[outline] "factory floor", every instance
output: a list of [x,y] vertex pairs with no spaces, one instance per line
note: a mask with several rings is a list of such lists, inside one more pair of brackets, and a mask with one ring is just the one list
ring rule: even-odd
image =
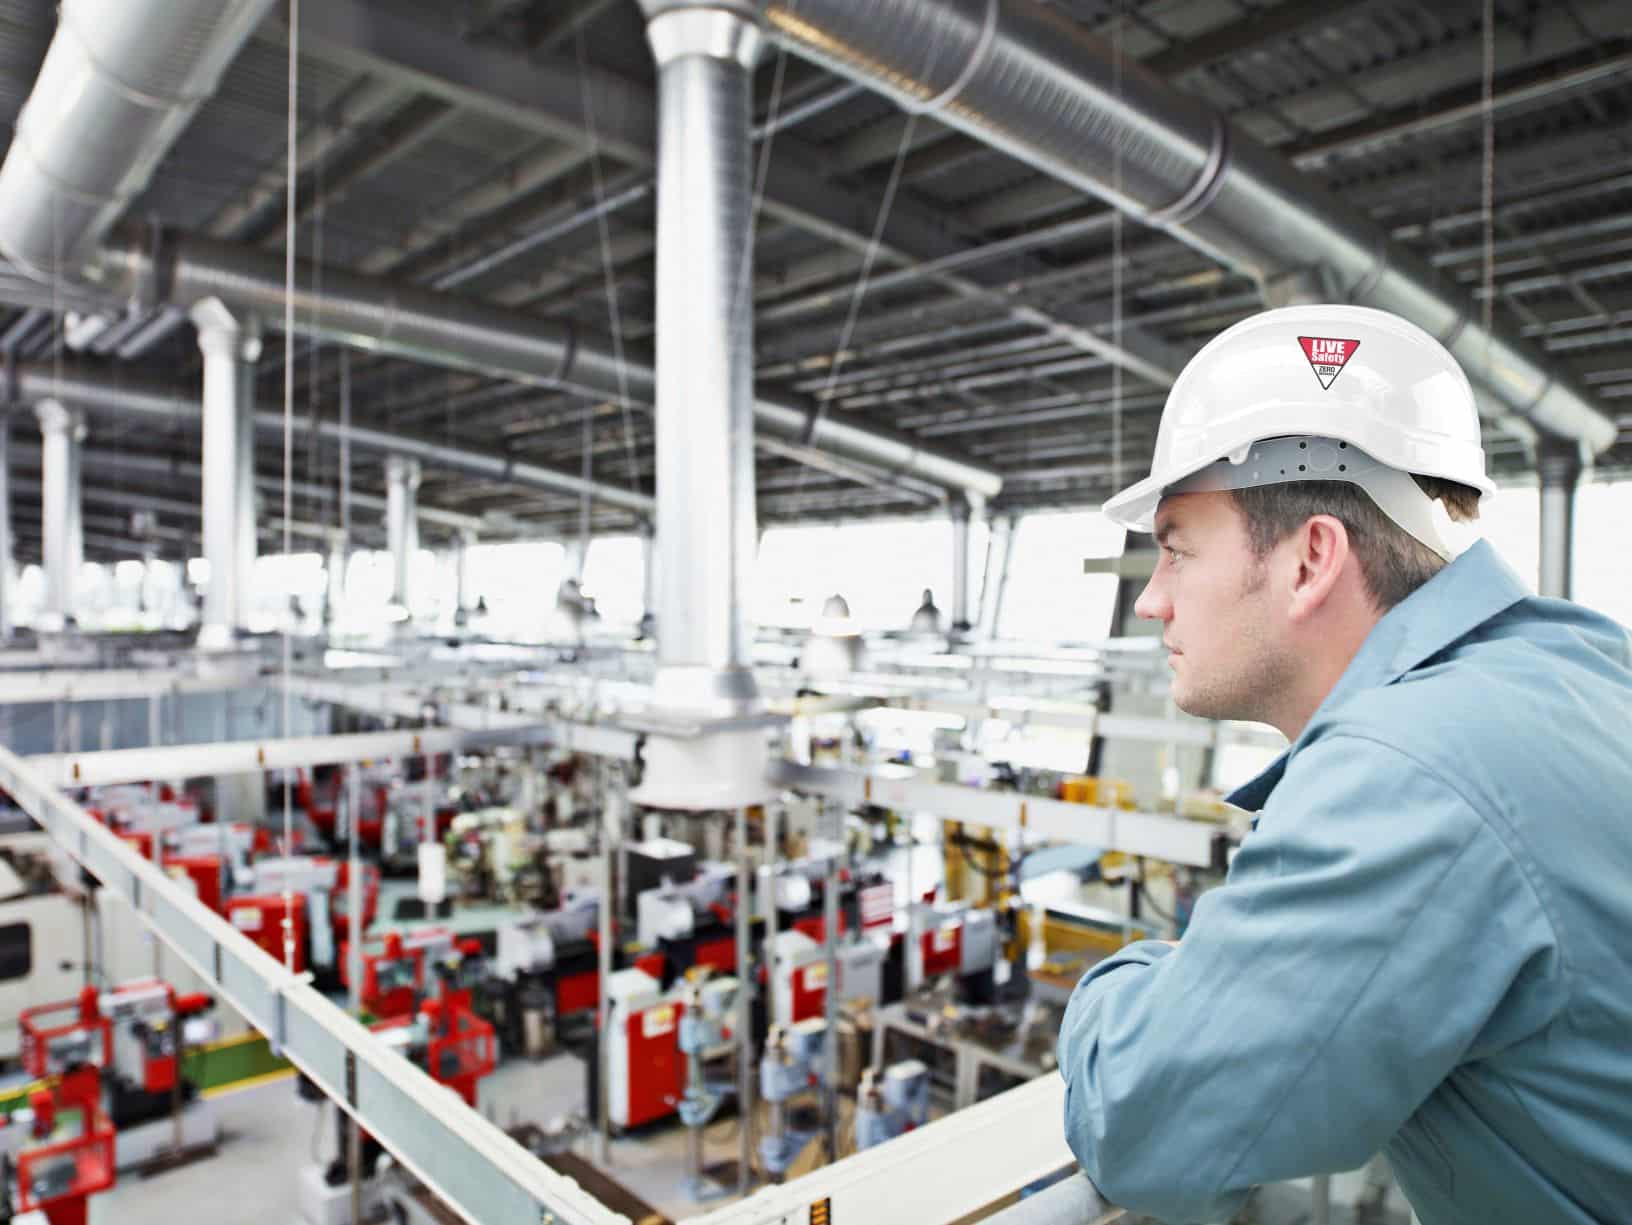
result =
[[[325,1165],[336,1152],[335,1113],[298,1098],[292,1078],[285,1077],[222,1093],[213,1099],[224,1136],[216,1155],[149,1178],[125,1176],[114,1189],[91,1200],[89,1225],[168,1225],[181,1219],[213,1225],[297,1225],[301,1221],[297,1177],[316,1154]],[[527,1121],[545,1127],[562,1115],[584,1113],[585,1081],[582,1061],[569,1053],[536,1062],[511,1061],[482,1083],[481,1112],[502,1128]],[[661,1126],[612,1143],[608,1173],[671,1219],[682,1219],[713,1207],[695,1200],[686,1186],[686,1135],[679,1126]],[[736,1120],[724,1119],[711,1126],[704,1156],[708,1162],[736,1158]],[[594,1137],[580,1138],[572,1147],[581,1157],[594,1158]]]

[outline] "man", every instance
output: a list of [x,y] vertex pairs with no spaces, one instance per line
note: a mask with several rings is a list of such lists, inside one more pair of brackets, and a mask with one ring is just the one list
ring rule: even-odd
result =
[[1164,409],[1151,476],[1106,503],[1105,514],[1130,529],[1156,532],[1161,560],[1135,611],[1163,622],[1176,705],[1198,716],[1270,722],[1290,739],[1289,750],[1230,800],[1258,814],[1224,885],[1202,896],[1182,944],[1138,943],[1094,968],[1076,988],[1059,1040],[1067,1138],[1086,1172],[1109,1200],[1174,1224],[1226,1219],[1258,1183],[1355,1168],[1382,1148],[1423,1225],[1610,1225],[1632,1219],[1632,653],[1619,625],[1569,603],[1534,598],[1485,543],[1459,540],[1488,482],[1470,385],[1450,355],[1424,331],[1383,312],[1341,305],[1269,310],[1220,334],[1180,374]]

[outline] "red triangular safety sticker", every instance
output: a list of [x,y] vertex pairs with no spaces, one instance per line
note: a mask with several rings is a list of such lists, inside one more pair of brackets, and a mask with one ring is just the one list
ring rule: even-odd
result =
[[1298,340],[1313,370],[1323,389],[1328,389],[1361,343],[1356,339],[1298,336]]

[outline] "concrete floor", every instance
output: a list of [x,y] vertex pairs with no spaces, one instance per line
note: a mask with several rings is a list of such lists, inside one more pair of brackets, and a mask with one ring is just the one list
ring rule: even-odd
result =
[[[318,1143],[326,1154],[333,1151],[333,1112],[298,1098],[293,1078],[285,1078],[218,1095],[214,1100],[221,1121],[223,1141],[215,1156],[148,1178],[124,1176],[112,1190],[90,1201],[89,1225],[168,1225],[182,1219],[217,1225],[294,1225],[298,1220],[295,1175]],[[321,1120],[325,1133],[315,1135]]]
[[[215,1098],[224,1137],[216,1156],[149,1178],[124,1178],[111,1191],[92,1200],[89,1225],[169,1225],[178,1220],[195,1220],[217,1225],[297,1225],[300,1220],[297,1180],[301,1168],[316,1158],[326,1164],[336,1151],[335,1112],[300,1099],[290,1078],[225,1093]],[[483,1083],[479,1109],[501,1128],[526,1120],[544,1126],[565,1114],[583,1115],[586,1097],[583,1064],[572,1054],[560,1054],[539,1062],[511,1061]],[[715,1205],[700,1205],[685,1188],[686,1137],[682,1127],[662,1127],[612,1142],[610,1173],[655,1207],[677,1220]],[[712,1126],[705,1157],[709,1161],[736,1157],[735,1120],[725,1120]],[[582,1157],[594,1159],[594,1138],[590,1135],[572,1146]]]

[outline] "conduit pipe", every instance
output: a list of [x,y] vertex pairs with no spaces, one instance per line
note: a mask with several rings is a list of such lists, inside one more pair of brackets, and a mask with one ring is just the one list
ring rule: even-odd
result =
[[[636,345],[627,349],[622,382],[611,346],[579,336],[571,326],[452,295],[326,267],[319,282],[310,261],[297,261],[294,315],[298,331],[353,347],[543,387],[649,404],[656,398],[654,355]],[[200,237],[160,237],[137,231],[117,236],[87,274],[105,293],[146,302],[188,303],[211,296],[279,325],[283,317],[284,271],[281,257]],[[1002,488],[998,471],[899,432],[822,410],[800,398],[759,396],[751,400],[758,427],[768,433],[945,488],[991,498]]]
[[201,103],[214,94],[221,75],[273,5],[273,0],[165,0],[161,3],[126,0],[61,0],[58,27],[21,114],[0,173],[0,251],[19,268],[41,280],[78,266],[141,192]]
[[790,50],[840,75],[882,91],[908,110],[929,115],[1068,184],[1078,187],[1271,288],[1282,277],[1317,273],[1329,298],[1390,310],[1418,324],[1443,341],[1474,380],[1543,431],[1603,452],[1617,438],[1614,420],[1531,344],[1502,326],[1486,332],[1475,304],[1457,288],[1437,282],[1433,270],[1359,211],[1238,130],[1202,101],[1177,89],[1133,60],[1118,62],[1111,48],[1064,14],[1025,0],[753,0],[774,37]]
[[[499,455],[448,446],[432,440],[297,415],[293,420],[294,429],[303,434],[315,429],[321,438],[377,452],[401,454],[421,460],[425,465],[548,492],[581,495],[587,492],[593,499],[647,516],[653,511],[654,499],[622,488],[585,480],[577,475]],[[157,421],[197,423],[201,415],[197,397],[165,385],[69,368],[59,373],[47,365],[23,366],[16,369],[13,398],[27,402],[50,396],[92,411],[144,416]],[[259,431],[281,437],[284,421],[281,412],[256,413],[255,426]]]

